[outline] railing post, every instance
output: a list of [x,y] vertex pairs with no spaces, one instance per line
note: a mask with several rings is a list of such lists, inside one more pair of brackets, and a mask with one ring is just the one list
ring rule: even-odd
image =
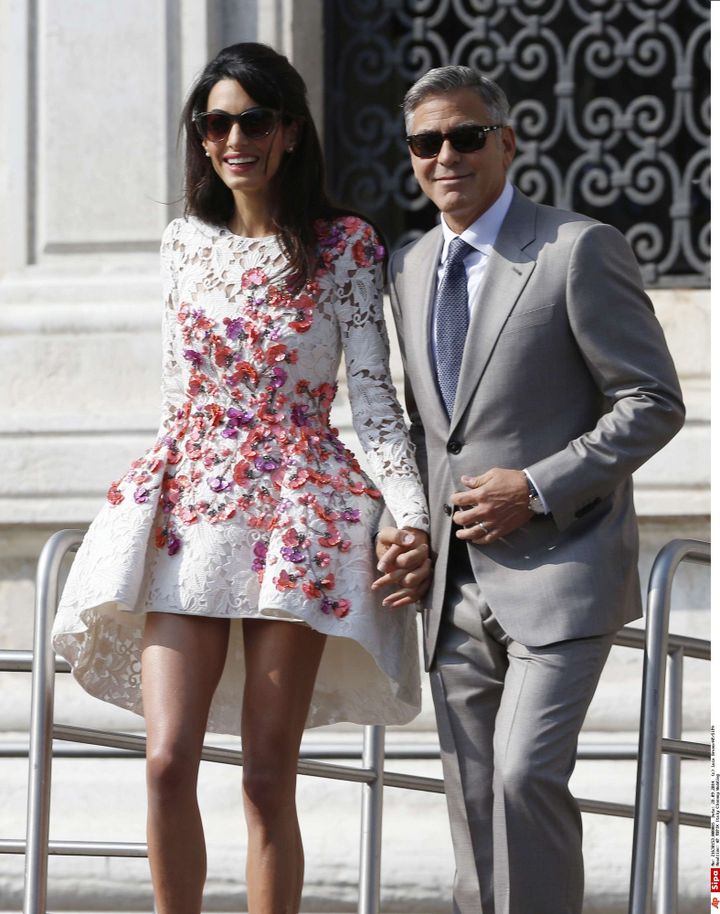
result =
[[684,559],[709,563],[711,549],[708,543],[689,540],[673,540],[661,549],[653,564],[649,579],[646,615],[646,640],[644,658],[636,794],[630,889],[629,914],[651,914],[652,903],[659,789],[666,659],[667,653],[671,586],[677,566]]
[[77,530],[62,530],[50,537],[41,553],[37,566],[34,626],[31,711],[29,741],[29,773],[27,815],[24,900],[23,914],[45,914],[47,901],[47,871],[49,828],[55,660],[51,642],[51,632],[58,600],[60,566],[67,552],[82,541],[83,533]]
[[384,765],[385,727],[375,725],[364,727],[364,734],[362,764],[364,768],[372,770],[376,777],[370,782],[362,785],[361,831],[358,914],[379,914],[380,904],[380,886]]
[[[674,754],[668,754],[663,757],[662,776],[662,807],[671,811],[673,817],[664,824],[660,849],[657,914],[677,914],[678,908],[679,819],[680,801],[681,756]],[[665,709],[666,725],[666,736],[671,739],[682,740],[683,650],[680,648],[670,653],[667,671],[668,678]]]
[[673,560],[666,550],[661,550],[654,562],[650,576],[646,616],[646,641],[644,657],[636,798],[636,816],[634,834],[631,879],[630,914],[650,914],[652,902],[661,746],[662,724],[669,613],[669,589],[667,585]]

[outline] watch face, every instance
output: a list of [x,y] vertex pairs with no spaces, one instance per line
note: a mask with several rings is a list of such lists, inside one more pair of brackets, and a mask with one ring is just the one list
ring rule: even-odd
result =
[[530,510],[537,514],[544,514],[544,509],[542,503],[538,495],[532,495],[529,500],[529,506]]

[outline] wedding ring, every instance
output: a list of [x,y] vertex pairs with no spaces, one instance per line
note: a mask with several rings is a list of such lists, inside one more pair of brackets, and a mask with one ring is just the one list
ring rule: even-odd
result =
[[478,521],[476,525],[480,527],[487,536],[491,535],[490,534],[490,531],[487,527],[482,521]]

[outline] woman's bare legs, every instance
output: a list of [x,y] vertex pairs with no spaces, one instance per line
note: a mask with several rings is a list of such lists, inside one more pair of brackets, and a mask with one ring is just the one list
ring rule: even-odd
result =
[[148,846],[157,914],[200,914],[206,870],[205,842],[196,794],[198,768],[210,704],[224,666],[229,632],[229,620],[149,612],[146,620],[142,659],[142,690],[147,732]]
[[244,804],[248,829],[247,886],[249,914],[298,914],[302,889],[304,860],[295,802],[296,768],[301,738],[326,637],[302,624],[290,622],[246,620],[243,631],[247,675],[244,694],[242,726]]

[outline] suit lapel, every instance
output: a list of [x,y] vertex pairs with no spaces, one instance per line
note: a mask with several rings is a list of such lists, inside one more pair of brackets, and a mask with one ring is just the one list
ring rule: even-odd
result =
[[524,250],[535,239],[535,205],[515,189],[513,201],[501,228],[493,250],[489,256],[480,290],[479,299],[475,301],[465,346],[451,425],[451,431],[460,421],[484,372],[499,335],[513,309],[535,266],[535,262]]
[[420,239],[405,262],[404,268],[408,275],[403,278],[404,289],[400,294],[400,299],[403,303],[403,332],[406,354],[413,379],[419,379],[422,386],[413,381],[416,402],[431,407],[436,422],[447,425],[448,421],[443,402],[435,380],[435,371],[432,350],[432,329],[431,322],[438,264],[443,242],[442,229],[438,226]]

